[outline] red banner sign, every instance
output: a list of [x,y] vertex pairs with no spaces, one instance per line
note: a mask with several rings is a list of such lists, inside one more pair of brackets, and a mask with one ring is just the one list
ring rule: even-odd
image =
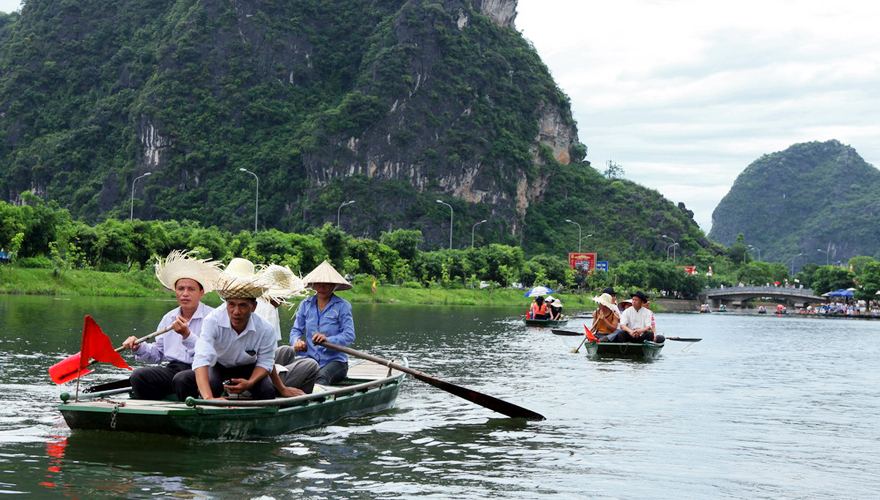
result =
[[687,274],[692,276],[696,274],[696,266],[676,266],[679,268],[684,270]]
[[576,270],[580,273],[590,274],[594,268],[595,270],[596,258],[596,253],[586,253],[579,252],[575,253],[569,253],[569,258],[570,268]]

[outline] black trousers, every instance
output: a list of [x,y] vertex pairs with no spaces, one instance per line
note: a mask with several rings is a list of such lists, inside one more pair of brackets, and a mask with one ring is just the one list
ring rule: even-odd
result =
[[165,366],[155,366],[138,368],[131,375],[130,380],[133,391],[138,399],[160,400],[167,396],[175,393],[173,383],[174,378],[180,373],[190,369],[192,365],[179,361],[171,361]]
[[[221,397],[224,391],[223,382],[234,378],[249,379],[257,365],[253,364],[231,367],[226,367],[218,363],[208,368],[209,382],[214,397]],[[200,398],[194,370],[187,370],[174,377],[174,390],[180,400],[184,402],[187,397]],[[250,391],[252,399],[275,399],[275,394],[273,385],[268,375],[260,380]]]

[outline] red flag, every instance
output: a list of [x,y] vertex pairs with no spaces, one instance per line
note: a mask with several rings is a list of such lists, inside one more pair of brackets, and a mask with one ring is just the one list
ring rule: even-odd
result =
[[587,339],[593,342],[597,341],[597,337],[590,331],[586,324],[583,324],[586,332],[585,336],[586,334]]
[[117,367],[131,369],[118,352],[114,349],[110,340],[93,319],[87,314],[82,335],[81,352],[67,358],[49,369],[50,376],[55,383],[60,384],[77,378],[91,372],[88,368],[90,358],[100,362],[110,363]]

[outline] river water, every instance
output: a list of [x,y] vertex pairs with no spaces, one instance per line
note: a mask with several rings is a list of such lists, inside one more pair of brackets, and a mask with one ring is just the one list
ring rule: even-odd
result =
[[[239,499],[412,498],[459,499],[507,498],[688,499],[877,499],[880,482],[880,321],[824,319],[726,314],[658,314],[658,328],[668,335],[703,338],[699,343],[668,342],[657,361],[595,360],[571,352],[580,338],[555,336],[547,329],[523,327],[517,315],[522,308],[355,306],[356,349],[387,358],[407,357],[411,367],[544,414],[547,421],[525,422],[509,419],[410,378],[403,387],[394,409],[270,439],[243,441],[208,441],[122,433],[70,432],[57,410],[59,394],[74,387],[53,385],[47,374],[48,367],[78,350],[84,314],[91,314],[117,346],[126,336],[149,334],[174,302],[137,299],[0,296],[0,493],[9,498],[198,498]],[[118,379],[125,371],[105,364],[83,379],[89,385]],[[570,320],[567,329],[582,330],[582,320]]]

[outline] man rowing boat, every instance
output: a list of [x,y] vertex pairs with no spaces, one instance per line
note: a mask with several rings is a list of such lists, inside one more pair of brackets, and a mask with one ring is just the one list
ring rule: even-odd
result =
[[204,319],[213,309],[200,301],[211,289],[219,275],[218,262],[191,258],[187,252],[174,250],[165,260],[159,259],[155,267],[157,277],[163,286],[174,291],[178,306],[164,315],[156,330],[162,330],[170,326],[173,331],[162,335],[153,343],[136,344],[137,337],[131,336],[123,342],[123,348],[133,351],[138,361],[157,364],[167,361],[164,366],[140,367],[129,377],[133,391],[139,399],[161,400],[167,395],[173,393],[173,380],[178,374],[191,368],[196,342],[199,337]]

